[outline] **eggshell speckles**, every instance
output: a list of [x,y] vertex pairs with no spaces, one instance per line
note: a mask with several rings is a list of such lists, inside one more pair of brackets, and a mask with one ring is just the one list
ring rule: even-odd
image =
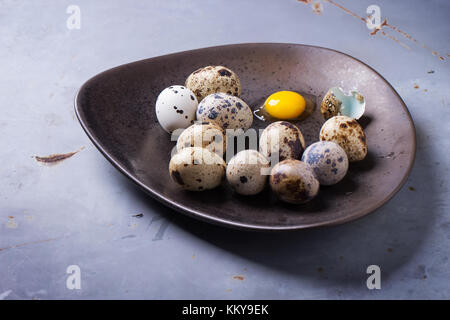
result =
[[208,67],[201,68],[193,72],[187,79],[185,83],[186,86],[195,93],[199,102],[207,96],[213,93],[222,92],[239,97],[241,93],[241,84],[237,75],[231,70],[223,66],[206,66]]
[[270,181],[270,185],[272,190],[280,200],[290,203],[297,204],[308,202],[316,196],[319,190],[319,182],[316,178],[310,166],[303,162],[296,160],[289,159],[281,162],[274,166],[271,172]]
[[158,121],[162,127],[166,132],[171,133],[177,129],[184,129],[191,125],[194,121],[196,116],[196,112],[198,104],[197,99],[191,90],[183,86],[173,85],[163,90],[159,95],[157,99],[155,108]]
[[322,127],[320,133],[320,141],[332,141],[336,143],[345,150],[346,153],[350,162],[354,162],[363,160],[367,154],[367,145],[365,133],[359,123],[355,119],[345,116],[335,116],[326,121]]
[[336,143],[329,141],[321,141],[313,144],[308,147],[303,154],[302,161],[310,165],[314,173],[321,185],[332,185],[337,183],[343,179],[347,172],[349,163],[345,151]]
[[254,195],[262,191],[266,185],[267,177],[267,172],[261,172],[265,167],[268,171],[269,165],[268,160],[256,150],[243,150],[236,154],[229,162],[227,166],[226,175],[228,181],[234,190],[238,193],[244,195]]
[[305,143],[303,135],[298,127],[289,122],[283,121],[279,121],[271,124],[264,130],[260,137],[260,151],[265,157],[270,158],[272,157],[274,153],[278,153],[280,162],[286,159],[300,159],[305,147]]
[[217,153],[219,155],[223,155],[226,149],[226,140],[222,128],[216,124],[212,122],[198,122],[185,129],[179,137],[177,141],[177,150],[179,151],[184,148],[191,147],[200,147],[208,149],[209,151]]
[[197,120],[204,121],[214,122],[224,129],[240,129],[247,130],[252,125],[253,119],[253,114],[250,108],[242,99],[225,93],[216,93],[208,96],[202,100],[198,106],[197,113]]
[[221,183],[225,174],[226,165],[223,159],[215,153],[203,148],[193,147],[183,149],[171,158],[169,165],[170,176],[174,182],[184,189],[192,191],[201,191],[215,188]]

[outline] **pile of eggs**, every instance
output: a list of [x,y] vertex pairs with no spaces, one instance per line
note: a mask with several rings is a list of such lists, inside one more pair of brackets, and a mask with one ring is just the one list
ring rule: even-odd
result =
[[[260,110],[274,120],[263,131],[259,140],[259,150],[248,149],[239,152],[226,163],[223,158],[226,148],[226,129],[242,129],[243,133],[253,125],[253,110],[240,98],[241,90],[241,82],[235,72],[223,66],[208,66],[194,71],[186,80],[184,85],[173,85],[163,90],[159,95],[156,102],[156,114],[159,123],[166,132],[171,133],[178,129],[184,129],[177,139],[176,154],[170,159],[169,172],[172,180],[183,189],[193,191],[201,191],[215,188],[220,185],[225,178],[236,193],[243,195],[254,195],[262,192],[269,179],[270,188],[280,200],[295,204],[304,203],[311,200],[318,194],[320,185],[328,186],[336,184],[344,178],[348,170],[349,163],[363,160],[368,152],[365,133],[357,120],[364,112],[365,103],[363,97],[357,91],[347,95],[339,88],[331,88],[322,100],[320,110],[326,121],[320,130],[319,141],[306,147],[303,135],[299,127],[289,121],[300,120],[306,113],[307,103],[302,95],[291,91],[279,91],[268,97]],[[269,162],[275,154],[280,162],[271,167]]]

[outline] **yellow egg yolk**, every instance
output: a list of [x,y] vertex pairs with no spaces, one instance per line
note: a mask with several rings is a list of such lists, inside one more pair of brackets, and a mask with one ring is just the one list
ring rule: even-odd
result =
[[274,93],[268,97],[264,104],[264,107],[267,112],[271,116],[278,119],[285,120],[293,119],[298,117],[304,112],[306,105],[305,99],[299,94],[295,92],[289,91],[280,91],[275,93]]

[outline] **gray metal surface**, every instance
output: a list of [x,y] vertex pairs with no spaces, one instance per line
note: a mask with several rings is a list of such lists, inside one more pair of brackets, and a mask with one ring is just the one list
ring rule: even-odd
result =
[[[388,22],[413,36],[419,43],[386,26],[373,37],[365,24],[325,0],[321,16],[312,12],[311,6],[293,0],[277,1],[135,1],[78,1],[0,2],[0,132],[1,142],[0,163],[0,299],[146,298],[291,299],[450,298],[450,247],[449,186],[450,146],[449,83],[450,3],[446,1],[336,1],[364,17],[368,5],[378,4]],[[415,120],[418,142],[416,163],[405,186],[389,203],[367,217],[341,226],[279,234],[248,233],[216,227],[187,218],[167,209],[140,191],[111,166],[88,140],[74,116],[73,97],[80,85],[98,72],[123,63],[183,50],[238,42],[287,42],[312,44],[340,50],[364,61],[381,73],[401,95]],[[375,264],[381,267],[381,290],[368,290],[366,267]],[[71,3],[81,8],[81,29],[68,29],[66,9]],[[81,289],[68,290],[66,268],[77,264],[81,271]],[[54,165],[42,165],[33,157],[77,151],[77,154]],[[387,37],[393,35],[401,44]]]

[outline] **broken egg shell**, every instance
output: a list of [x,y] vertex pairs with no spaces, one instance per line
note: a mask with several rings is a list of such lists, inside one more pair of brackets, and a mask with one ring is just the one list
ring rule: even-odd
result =
[[324,97],[322,101],[320,111],[325,119],[329,119],[334,116],[342,115],[350,117],[355,119],[359,119],[363,115],[365,111],[365,100],[363,96],[357,91],[352,91],[348,94],[344,93],[342,89],[338,87],[332,87],[327,93]]

